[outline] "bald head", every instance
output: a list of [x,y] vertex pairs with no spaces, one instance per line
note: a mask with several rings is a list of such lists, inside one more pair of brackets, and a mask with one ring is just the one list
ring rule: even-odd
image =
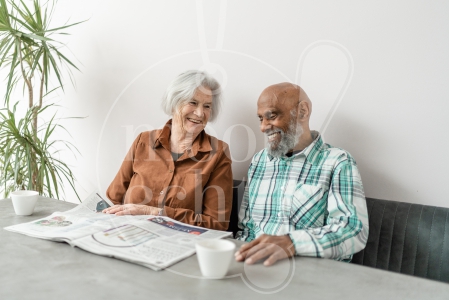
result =
[[299,103],[306,102],[310,110],[309,115],[310,115],[312,104],[309,98],[303,89],[299,86],[288,82],[283,83],[275,84],[268,87],[264,89],[260,96],[258,100],[258,105],[260,104],[264,105],[269,104],[274,105],[276,104],[284,106],[289,109],[293,109],[297,108]]
[[293,84],[284,82],[270,86],[263,90],[257,102],[257,112],[260,122],[260,129],[269,137],[268,151],[275,156],[284,154],[289,150],[294,150],[303,149],[311,142],[311,138],[309,126],[309,120],[312,108],[312,104],[306,93],[300,86]]

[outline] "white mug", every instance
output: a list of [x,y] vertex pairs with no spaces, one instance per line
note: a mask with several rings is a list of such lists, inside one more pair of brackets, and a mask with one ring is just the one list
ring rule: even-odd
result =
[[30,215],[34,212],[35,205],[38,199],[38,192],[36,191],[22,190],[18,190],[13,192],[12,191],[11,195],[13,206],[16,214],[19,215]]
[[228,240],[216,239],[208,239],[206,240],[202,240],[196,243],[196,251],[199,264],[201,272],[204,277],[214,279],[220,279],[224,277],[227,272],[232,259],[234,256],[235,245],[232,241]]

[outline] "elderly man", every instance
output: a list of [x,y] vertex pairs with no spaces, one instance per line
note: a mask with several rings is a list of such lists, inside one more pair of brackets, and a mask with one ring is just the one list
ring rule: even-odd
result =
[[236,254],[236,260],[251,264],[264,258],[264,265],[269,266],[278,260],[296,255],[326,258],[349,261],[353,254],[364,248],[368,237],[368,219],[362,183],[355,161],[348,152],[324,143],[319,133],[309,129],[309,120],[312,110],[312,104],[306,93],[299,86],[288,83],[283,83],[270,86],[263,91],[258,100],[258,116],[260,120],[260,130],[266,134],[268,141],[266,148],[253,157],[248,173],[248,181],[239,215],[239,226],[238,239],[250,242],[243,245]]

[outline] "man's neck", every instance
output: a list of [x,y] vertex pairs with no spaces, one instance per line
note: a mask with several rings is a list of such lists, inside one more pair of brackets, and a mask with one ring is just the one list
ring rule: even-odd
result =
[[310,145],[313,141],[313,138],[310,129],[304,129],[304,131],[300,137],[299,141],[297,144],[291,151],[297,151],[295,152],[301,151]]

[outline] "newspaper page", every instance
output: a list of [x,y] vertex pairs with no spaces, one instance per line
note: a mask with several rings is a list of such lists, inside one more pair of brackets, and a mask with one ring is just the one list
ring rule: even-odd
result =
[[116,215],[99,214],[103,209],[113,205],[109,200],[104,200],[96,191],[86,198],[83,202],[72,209],[64,212],[55,212],[47,217],[26,223],[11,226],[3,228],[6,230],[23,234],[34,237],[39,238],[57,241],[67,241],[81,237],[110,227],[111,223],[120,222],[125,222],[125,220],[115,221]]
[[33,237],[55,241],[65,242],[95,254],[112,257],[145,266],[154,270],[160,270],[172,265],[179,261],[195,254],[195,243],[201,239],[218,239],[231,236],[230,232],[213,230],[185,224],[174,220],[168,217],[143,215],[131,216],[119,216],[100,213],[104,208],[114,205],[108,200],[102,199],[99,194],[94,192],[84,201],[73,209],[63,212],[55,212],[48,217],[25,223],[6,227],[4,229]]
[[160,270],[172,265],[181,260],[194,254],[196,241],[203,239],[216,239],[230,236],[231,232],[217,231],[189,225],[176,221],[167,217],[153,216],[146,219],[136,220],[132,223],[122,225],[89,235],[70,242],[70,244],[99,255],[108,256],[138,264],[145,266],[154,270]]
[[100,196],[98,192],[93,192],[80,204],[75,207],[72,209],[65,212],[66,213],[74,214],[76,215],[91,214],[100,212],[109,207],[110,207],[114,205],[108,198],[104,199]]

